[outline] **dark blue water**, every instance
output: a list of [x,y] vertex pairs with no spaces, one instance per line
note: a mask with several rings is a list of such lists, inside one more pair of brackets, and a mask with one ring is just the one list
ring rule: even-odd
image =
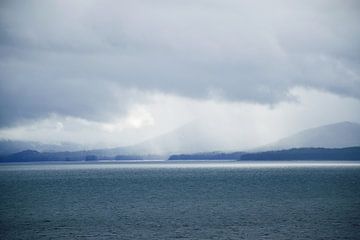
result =
[[0,239],[360,239],[360,166],[356,164],[341,165],[335,164],[306,164],[292,165],[287,163],[258,165],[233,163],[205,163],[143,163],[111,164],[107,163],[85,164],[34,164],[0,165]]

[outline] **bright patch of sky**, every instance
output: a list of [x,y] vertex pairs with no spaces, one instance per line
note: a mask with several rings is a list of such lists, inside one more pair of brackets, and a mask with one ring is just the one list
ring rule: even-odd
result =
[[359,122],[360,76],[360,3],[354,0],[256,1],[219,0],[167,1],[163,0],[149,1],[144,0],[124,1],[1,1],[0,6],[0,138],[54,142],[66,141],[99,146],[130,145],[175,129],[194,120],[214,137],[222,138],[228,147],[248,147],[269,142],[301,129],[344,120]]

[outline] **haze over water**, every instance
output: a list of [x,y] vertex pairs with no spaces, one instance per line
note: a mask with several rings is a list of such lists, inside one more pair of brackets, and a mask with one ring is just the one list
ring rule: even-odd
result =
[[7,239],[356,239],[360,237],[360,164],[355,162],[263,162],[259,163],[219,162],[128,162],[126,163],[97,163],[1,164],[0,172],[0,239]]
[[[247,239],[295,240],[360,239],[360,0],[256,1],[251,0],[129,1],[109,0],[73,1],[69,0],[41,1],[0,1],[0,240],[97,239],[145,240],[198,239],[230,240]],[[234,161],[171,161],[177,159],[238,159]],[[124,159],[166,159],[170,161],[120,161]],[[275,162],[270,160],[305,160]],[[100,160],[120,160],[105,162]]]

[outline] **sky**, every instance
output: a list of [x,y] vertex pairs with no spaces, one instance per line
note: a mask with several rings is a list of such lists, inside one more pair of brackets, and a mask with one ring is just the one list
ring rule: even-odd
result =
[[223,139],[223,148],[249,148],[268,143],[303,129],[341,121],[360,122],[360,2],[347,0],[315,0],[293,1],[189,0],[75,1],[0,1],[0,139],[40,141],[46,143],[72,142],[94,147],[125,146],[135,144],[172,131],[184,125],[196,122],[196,126],[213,138]]

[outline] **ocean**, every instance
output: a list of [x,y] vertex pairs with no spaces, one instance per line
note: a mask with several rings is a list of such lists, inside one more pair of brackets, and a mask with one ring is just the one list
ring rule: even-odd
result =
[[158,239],[295,239],[360,239],[360,162],[216,162],[212,161],[192,162],[109,162],[0,164],[0,239]]

